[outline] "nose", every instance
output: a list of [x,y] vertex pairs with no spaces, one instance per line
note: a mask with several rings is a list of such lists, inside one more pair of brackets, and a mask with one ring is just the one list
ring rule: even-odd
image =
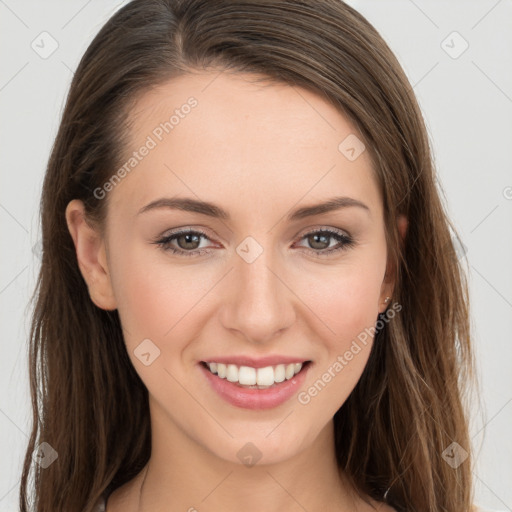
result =
[[255,260],[249,263],[237,254],[234,257],[234,268],[230,273],[228,299],[223,302],[221,318],[224,327],[251,342],[257,344],[263,344],[268,343],[291,326],[295,320],[294,300],[295,296],[286,282],[286,273],[283,265],[279,265],[271,250],[264,250]]

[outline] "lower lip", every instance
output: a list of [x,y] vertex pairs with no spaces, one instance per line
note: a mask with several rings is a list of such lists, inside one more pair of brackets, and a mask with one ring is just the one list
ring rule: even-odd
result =
[[257,410],[274,408],[284,403],[297,393],[304,382],[306,375],[312,363],[309,362],[303,366],[300,372],[290,379],[284,381],[266,389],[255,389],[247,388],[231,382],[212,373],[199,362],[199,366],[212,387],[224,400],[237,407]]

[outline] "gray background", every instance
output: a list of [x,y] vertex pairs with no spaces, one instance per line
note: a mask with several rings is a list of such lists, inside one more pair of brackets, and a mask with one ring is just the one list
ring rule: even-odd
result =
[[[512,443],[510,433],[512,422],[512,175],[511,165],[512,120],[512,2],[505,0],[456,1],[408,0],[351,0],[352,4],[375,25],[399,58],[415,90],[427,122],[447,208],[461,236],[470,281],[475,344],[482,392],[480,401],[473,400],[471,428],[477,459],[475,470],[476,502],[485,507],[512,511]],[[0,273],[1,356],[0,361],[0,512],[16,510],[22,457],[28,437],[31,418],[26,359],[26,346],[31,308],[28,304],[38,270],[38,205],[43,174],[73,72],[83,52],[107,18],[124,3],[117,0],[30,1],[0,0],[0,81],[1,141],[0,234],[1,238]]]

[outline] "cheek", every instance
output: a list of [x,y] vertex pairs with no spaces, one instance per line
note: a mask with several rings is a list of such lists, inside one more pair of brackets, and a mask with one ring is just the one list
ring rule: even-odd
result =
[[154,268],[149,268],[140,261],[127,254],[117,259],[118,263],[112,274],[112,279],[119,312],[124,329],[132,336],[150,337],[163,334],[170,327],[166,319],[165,310],[172,311],[173,304],[169,302],[171,295],[166,283],[157,278]]
[[380,290],[379,276],[370,272],[362,272],[360,268],[358,272],[340,273],[336,279],[317,287],[314,294],[310,293],[308,305],[312,304],[315,313],[327,327],[321,329],[325,334],[318,342],[319,363],[298,396],[298,403],[305,406],[304,412],[310,417],[331,418],[347,399],[359,380],[366,366],[372,348],[374,328],[378,315],[378,298]]
[[[163,258],[159,248],[153,247],[132,247],[126,239],[112,240],[110,261],[115,263],[111,269],[112,282],[127,344],[131,348],[146,338],[152,339],[162,347],[168,345],[168,340],[173,339],[174,352],[180,348],[176,346],[177,340],[193,337],[198,333],[186,331],[203,324],[202,317],[209,314],[206,309],[211,301],[211,297],[204,300],[225,270],[210,263],[181,267]],[[306,318],[317,325],[317,334],[324,333],[321,337],[325,349],[338,352],[346,350],[346,346],[365,329],[375,324],[378,313],[378,302],[384,269],[385,247],[380,253],[377,247],[366,247],[364,251],[347,256],[346,260],[338,265],[320,267],[315,264],[302,265],[286,275],[286,281],[294,283],[293,290],[300,300],[290,299]]]
[[183,285],[177,272],[173,272],[172,267],[168,267],[164,270],[161,266],[148,260],[148,253],[140,250],[135,250],[121,244],[112,250],[112,261],[117,262],[111,271],[112,283],[117,302],[118,310],[125,333],[127,344],[135,344],[146,338],[162,340],[165,335],[177,321],[176,317],[180,314],[186,302],[188,288]]
[[360,264],[340,267],[320,277],[302,279],[303,301],[310,308],[312,312],[324,325],[322,331],[326,333],[326,339],[332,347],[343,346],[362,331],[376,322],[378,314],[378,304],[384,269],[381,276],[378,263],[372,267]]
[[200,265],[182,268],[163,258],[156,248],[135,249],[119,246],[116,256],[116,264],[112,272],[112,281],[118,305],[118,310],[124,330],[127,347],[131,352],[143,339],[150,338],[161,350],[162,361],[167,357],[176,361],[176,355],[184,349],[188,340],[196,337],[196,332],[203,323],[202,319],[205,312],[205,297],[214,285],[216,276],[212,270],[202,270]]

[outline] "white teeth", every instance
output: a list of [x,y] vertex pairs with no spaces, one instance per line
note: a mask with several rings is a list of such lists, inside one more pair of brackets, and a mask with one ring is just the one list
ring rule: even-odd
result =
[[274,367],[274,381],[277,383],[283,382],[285,379],[285,364],[281,364]]
[[[221,363],[218,363],[217,366],[217,373],[220,378],[225,378],[226,376],[226,365]],[[210,370],[213,372],[211,373],[215,373],[211,367],[210,368]]]
[[240,366],[238,373],[238,382],[243,385],[255,385],[257,380],[256,373],[256,369],[251,367],[245,366]]
[[[257,369],[257,384],[263,386],[270,386],[274,384],[274,370],[272,366],[266,367]],[[242,382],[239,383],[243,384]]]
[[281,382],[285,380],[289,380],[301,370],[303,365],[302,363],[291,363],[287,365],[282,364],[260,368],[255,368],[247,366],[237,366],[233,364],[228,364],[209,362],[207,365],[211,372],[218,375],[221,378],[226,378],[229,382],[238,383],[243,386],[248,386],[253,388],[264,389]]
[[238,380],[238,368],[237,366],[232,364],[228,364],[227,366],[226,373],[226,379],[231,382],[237,382]]

